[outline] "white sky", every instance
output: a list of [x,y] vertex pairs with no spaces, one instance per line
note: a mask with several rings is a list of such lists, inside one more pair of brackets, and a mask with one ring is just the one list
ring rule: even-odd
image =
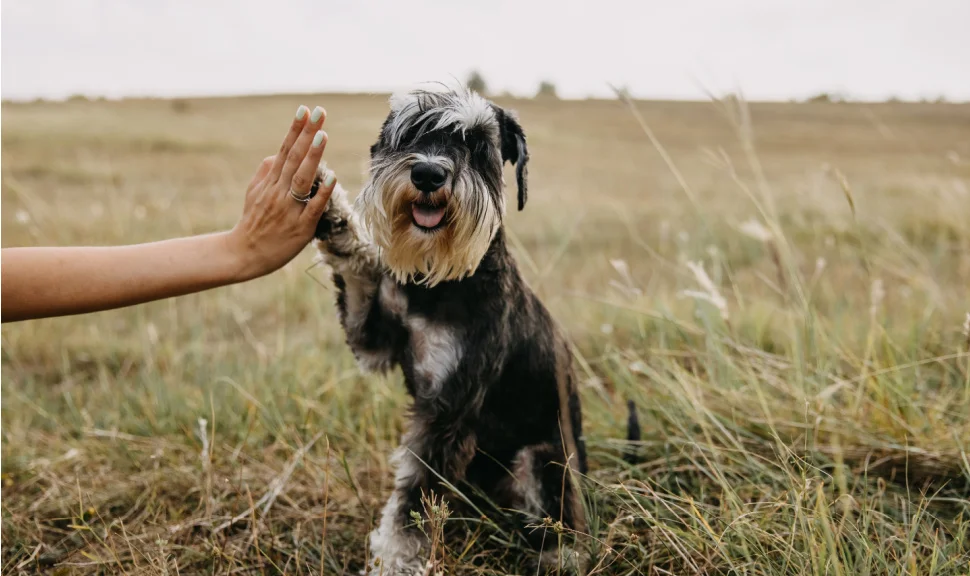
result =
[[110,96],[142,95],[165,96],[318,91],[386,91],[425,81],[465,77],[473,67],[481,70],[493,91],[507,90],[521,95],[533,94],[541,78],[553,81],[562,96],[610,95],[607,82],[628,86],[635,95],[647,97],[704,98],[703,85],[720,94],[740,87],[748,99],[796,99],[822,91],[842,92],[854,98],[922,97],[970,100],[970,0],[591,0],[195,0],[2,0],[2,61],[0,89],[4,98],[64,97],[78,93]]

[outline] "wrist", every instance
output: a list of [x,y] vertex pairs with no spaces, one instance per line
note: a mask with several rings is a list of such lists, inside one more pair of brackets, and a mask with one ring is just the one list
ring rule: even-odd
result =
[[224,257],[224,265],[231,282],[236,283],[251,280],[264,274],[258,253],[254,246],[235,229],[226,232],[220,233],[218,237]]

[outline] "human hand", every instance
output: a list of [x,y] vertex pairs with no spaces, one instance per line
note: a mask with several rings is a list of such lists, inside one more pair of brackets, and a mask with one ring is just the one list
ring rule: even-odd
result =
[[310,194],[327,140],[327,134],[321,129],[326,115],[324,108],[316,107],[311,114],[306,107],[301,105],[278,153],[263,160],[247,189],[242,216],[237,224],[227,235],[229,248],[239,260],[241,280],[255,278],[277,270],[291,260],[311,241],[317,224],[326,207],[336,182],[335,174],[329,170],[322,174],[318,190],[313,197],[304,202],[292,196],[305,197]]

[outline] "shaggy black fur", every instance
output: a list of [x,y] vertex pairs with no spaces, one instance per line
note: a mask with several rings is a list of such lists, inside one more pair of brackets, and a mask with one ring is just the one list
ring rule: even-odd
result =
[[[586,518],[572,473],[586,474],[587,466],[581,407],[569,344],[543,304],[524,281],[508,249],[504,229],[500,226],[476,272],[463,280],[443,282],[432,287],[413,283],[399,284],[381,269],[351,273],[340,262],[353,256],[341,252],[334,236],[346,232],[347,216],[328,210],[316,231],[334,268],[338,313],[349,344],[359,360],[380,358],[384,370],[400,366],[407,389],[413,399],[408,430],[401,444],[422,464],[399,470],[395,486],[398,504],[384,511],[411,537],[420,537],[409,516],[411,511],[422,511],[421,495],[433,490],[440,495],[448,492],[442,481],[468,488],[499,507],[527,512],[528,522],[550,518],[571,530],[586,531]],[[473,130],[460,141],[419,124],[403,128],[397,149],[392,146],[389,116],[371,150],[372,159],[431,145],[455,158],[460,169],[477,171],[488,189],[481,192],[496,203],[502,194],[501,169],[504,162],[515,164],[519,210],[525,206],[528,153],[524,131],[513,115],[493,104],[499,136],[497,144]],[[414,328],[414,319],[459,335],[456,365],[440,383],[429,387],[429,378],[416,368],[416,358],[442,343]],[[556,536],[526,530],[526,537],[537,547],[555,547]],[[639,430],[631,407],[631,432]]]

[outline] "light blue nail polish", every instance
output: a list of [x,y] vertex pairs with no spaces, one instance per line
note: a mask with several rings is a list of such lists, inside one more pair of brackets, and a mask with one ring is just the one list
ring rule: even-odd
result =
[[302,105],[300,105],[296,113],[296,119],[298,120],[302,120],[306,115],[308,110],[306,106]]
[[310,119],[312,123],[319,121],[325,111],[320,107],[318,106],[314,109]]
[[322,130],[316,133],[313,139],[312,144],[314,148],[318,147],[322,144],[324,133]]
[[326,187],[330,187],[334,185],[335,179],[335,175],[332,171],[328,171],[324,179],[324,183]]

